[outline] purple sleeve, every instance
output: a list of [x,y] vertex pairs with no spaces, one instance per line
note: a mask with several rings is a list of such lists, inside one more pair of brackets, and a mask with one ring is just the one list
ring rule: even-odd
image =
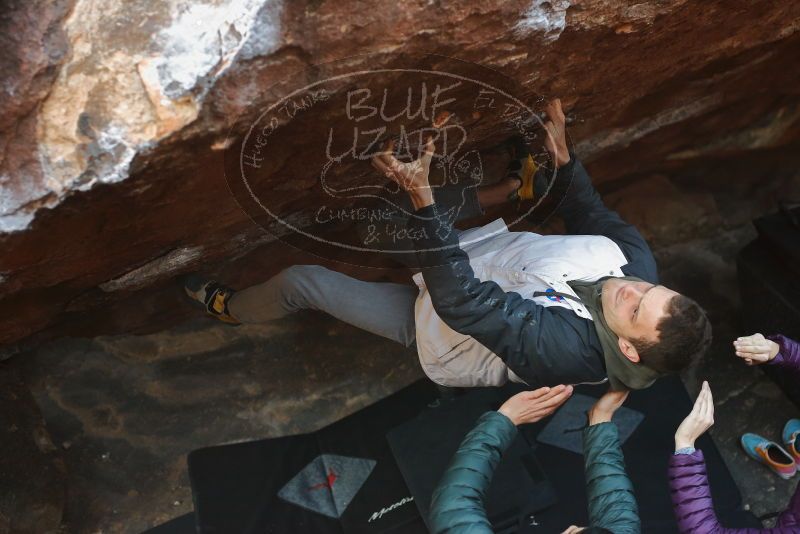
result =
[[787,534],[796,532],[795,527],[800,526],[800,486],[788,508],[779,518],[775,529],[725,528],[720,524],[714,510],[704,458],[702,451],[696,449],[695,453],[674,455],[670,456],[668,476],[673,507],[680,533],[685,534]]
[[785,529],[785,532],[800,532],[800,485],[798,485],[788,507],[778,518],[776,526],[776,530]]
[[724,532],[715,514],[707,477],[705,462],[702,451],[696,450],[693,454],[674,455],[670,456],[668,476],[673,507],[680,533],[702,534]]
[[776,357],[768,364],[778,366],[789,372],[796,381],[800,384],[800,343],[782,335],[767,336],[767,338],[775,342],[781,347]]

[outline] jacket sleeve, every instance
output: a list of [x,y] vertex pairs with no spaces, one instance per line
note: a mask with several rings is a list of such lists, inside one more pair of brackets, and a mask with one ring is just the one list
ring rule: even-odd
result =
[[[574,383],[600,379],[606,376],[601,364],[600,348],[590,346],[587,342],[594,328],[591,322],[575,315],[571,310],[559,307],[545,307],[514,292],[505,292],[493,281],[482,282],[475,276],[466,253],[460,249],[457,237],[445,214],[441,213],[437,204],[416,211],[409,224],[414,234],[424,236],[415,243],[420,267],[435,310],[441,319],[453,330],[472,337],[491,350],[522,378],[535,380],[546,385],[568,382]],[[592,367],[591,362],[598,362],[597,368]]]
[[697,449],[694,453],[683,455],[672,455],[669,462],[668,475],[673,508],[681,534],[686,534],[703,532],[721,534],[736,532],[736,529],[726,529],[721,526],[714,510],[709,486],[703,452]]
[[800,485],[798,485],[793,496],[790,501],[789,505],[785,511],[780,514],[777,520],[776,528],[786,528],[784,529],[794,528],[800,531]]
[[433,493],[429,515],[429,525],[433,534],[470,532],[476,534],[492,534],[492,529],[484,508],[483,500],[495,470],[504,452],[511,444],[517,433],[517,429],[507,417],[497,412],[486,412],[478,421],[475,427],[468,433],[455,454]]
[[798,386],[800,386],[800,343],[782,335],[774,335],[767,338],[777,343],[780,347],[779,354],[768,364],[780,367],[791,375],[796,381]]
[[590,526],[604,528],[616,534],[638,534],[641,530],[638,508],[632,484],[626,473],[624,459],[619,440],[618,430],[614,423],[603,423],[587,427],[583,434],[583,440]]
[[[611,239],[621,248],[629,263],[623,270],[625,274],[639,277],[652,283],[658,283],[658,277],[656,263],[648,244],[636,228],[622,219],[617,212],[610,210],[604,203],[594,187],[585,168],[575,155],[571,154],[570,162],[558,170],[555,181],[550,192],[560,203],[555,212],[563,218],[568,233],[578,235],[602,235]],[[537,182],[537,193],[543,193],[544,185]]]

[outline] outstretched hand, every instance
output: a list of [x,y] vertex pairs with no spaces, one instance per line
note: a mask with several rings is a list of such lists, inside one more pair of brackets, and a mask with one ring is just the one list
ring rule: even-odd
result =
[[559,385],[554,387],[545,387],[532,391],[524,391],[511,397],[497,410],[510,419],[516,425],[536,422],[550,415],[572,395],[573,390],[572,386]]
[[589,426],[605,422],[610,422],[617,409],[622,406],[629,394],[629,391],[618,391],[610,390],[598,399],[588,413]]
[[410,195],[414,208],[418,209],[433,204],[433,196],[429,181],[429,175],[431,162],[435,149],[433,138],[429,136],[424,147],[424,151],[420,158],[412,162],[402,163],[394,157],[394,140],[390,141],[382,152],[372,158],[371,163],[374,168],[396,183]]
[[675,436],[675,444],[676,450],[689,447],[694,447],[695,440],[698,438],[714,424],[714,406],[712,394],[708,382],[704,381],[699,394],[692,410],[677,429]]
[[556,168],[559,168],[567,164],[570,160],[566,137],[566,119],[562,109],[560,99],[556,98],[548,102],[546,109],[548,119],[544,126],[547,136],[545,140],[545,147],[553,159]]
[[780,348],[778,344],[765,338],[762,334],[758,333],[749,336],[739,337],[733,343],[737,356],[743,359],[746,365],[756,365],[768,362],[775,358],[778,353]]

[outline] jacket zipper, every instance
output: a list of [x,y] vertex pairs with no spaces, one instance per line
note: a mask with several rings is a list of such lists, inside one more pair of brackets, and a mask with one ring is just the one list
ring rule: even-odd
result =
[[600,385],[605,383],[609,381],[607,377],[603,379],[604,380],[593,382],[579,382],[581,383],[572,384],[570,384],[574,386],[583,385]]

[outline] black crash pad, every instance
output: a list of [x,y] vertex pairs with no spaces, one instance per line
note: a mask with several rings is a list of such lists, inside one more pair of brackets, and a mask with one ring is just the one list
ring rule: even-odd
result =
[[[426,409],[415,418],[390,431],[387,437],[398,464],[422,517],[427,521],[432,493],[450,461],[465,436],[475,425],[478,418],[487,411],[496,410],[505,398],[500,389],[495,388],[473,389],[461,396]],[[505,453],[495,472],[485,498],[486,512],[495,532],[516,532],[523,518],[553,505],[556,499],[552,486],[546,479],[536,459],[533,449],[520,434]]]
[[[421,381],[316,433],[205,448],[189,454],[189,468],[199,532],[232,534],[240,532],[393,533],[426,532],[410,489],[419,485],[411,479],[407,485],[391,452],[386,434],[426,412],[438,394],[428,381]],[[625,405],[646,415],[623,447],[629,475],[634,483],[645,533],[676,533],[667,481],[667,462],[673,450],[673,431],[690,410],[692,403],[679,378],[664,378],[647,390],[633,393]],[[519,533],[558,533],[571,524],[585,525],[588,520],[582,455],[535,441],[548,420],[522,428],[522,434],[544,475],[536,475],[536,466],[525,471],[534,486],[548,478],[557,496],[557,501],[526,519]],[[323,491],[329,469],[333,466],[337,485],[347,475],[335,472],[342,464],[331,456],[375,461],[374,465],[356,462],[355,472],[368,475],[340,518],[333,518],[281,499],[278,492],[307,466],[315,463],[317,478],[308,479],[305,490]],[[755,527],[760,525],[752,515],[740,510],[740,494],[713,442],[706,435],[697,442],[707,459],[715,505],[720,518],[726,526]],[[481,393],[481,389],[468,393],[469,403],[483,395],[471,418],[483,409],[496,409],[503,400],[520,389],[510,386]],[[449,459],[430,454],[431,470],[443,471]],[[596,397],[603,393],[604,387],[580,386],[577,392]],[[442,410],[448,410],[447,403],[463,403],[465,396],[443,402]],[[452,443],[459,441],[466,431],[458,429]],[[444,425],[437,430],[439,437],[449,433]],[[327,460],[316,458],[328,454]]]
[[[623,444],[628,473],[635,487],[643,533],[677,533],[668,486],[667,465],[674,448],[674,432],[693,405],[679,377],[666,377],[646,390],[633,392],[625,405],[629,412],[645,414],[644,419],[636,421],[635,429]],[[486,507],[496,529],[506,531],[510,524],[496,519],[508,519],[508,511],[516,509],[523,512],[518,533],[559,533],[572,524],[584,526],[588,523],[583,456],[564,448],[538,442],[538,435],[554,421],[552,417],[535,424],[522,427],[522,439],[517,440],[506,455],[512,457],[533,456],[536,460],[534,469],[525,469],[526,479],[520,486],[520,495],[530,499],[527,509],[514,499],[503,504],[492,500],[492,488],[488,491]],[[389,439],[403,474],[421,512],[427,514],[431,492],[461,440],[471,426],[463,423],[475,419],[485,410],[498,408],[505,399],[521,389],[516,385],[498,389],[475,390],[450,402],[451,406],[436,410],[427,409],[421,415],[389,433]],[[706,458],[717,513],[724,525],[759,528],[760,522],[751,514],[740,509],[741,496],[713,441],[706,435],[697,442]],[[575,394],[597,398],[606,391],[607,386],[578,386]],[[539,489],[539,495],[527,497],[532,487]],[[528,445],[532,454],[525,455],[523,443]],[[509,458],[505,458],[498,468],[499,472]],[[568,428],[563,432],[574,432],[578,429]],[[556,497],[549,494],[551,485]]]
[[[674,516],[668,487],[667,468],[670,455],[674,453],[674,431],[691,409],[693,403],[679,378],[674,376],[661,379],[648,389],[632,392],[625,404],[627,408],[643,413],[645,417],[623,445],[627,471],[635,489],[642,525],[642,532],[657,534],[678,532]],[[555,487],[559,499],[554,506],[535,516],[521,532],[538,533],[561,532],[571,524],[586,525],[588,521],[587,500],[585,490],[583,456],[549,445],[537,444],[536,455],[546,474]],[[698,448],[702,449],[706,458],[716,511],[725,526],[760,527],[760,522],[751,514],[742,510],[740,493],[717,448],[706,433],[697,443]],[[544,421],[524,427],[523,432],[529,442],[534,443],[537,435],[548,423]],[[575,391],[598,398],[606,391],[605,386],[580,386]]]
[[314,433],[217,446],[193,451],[188,459],[198,531],[202,533],[387,533],[395,534],[424,532],[424,527],[386,441],[387,431],[413,417],[438,397],[435,387],[429,381],[419,381],[397,393]]
[[196,523],[194,513],[191,512],[172,519],[164,523],[149,529],[141,534],[196,534]]

